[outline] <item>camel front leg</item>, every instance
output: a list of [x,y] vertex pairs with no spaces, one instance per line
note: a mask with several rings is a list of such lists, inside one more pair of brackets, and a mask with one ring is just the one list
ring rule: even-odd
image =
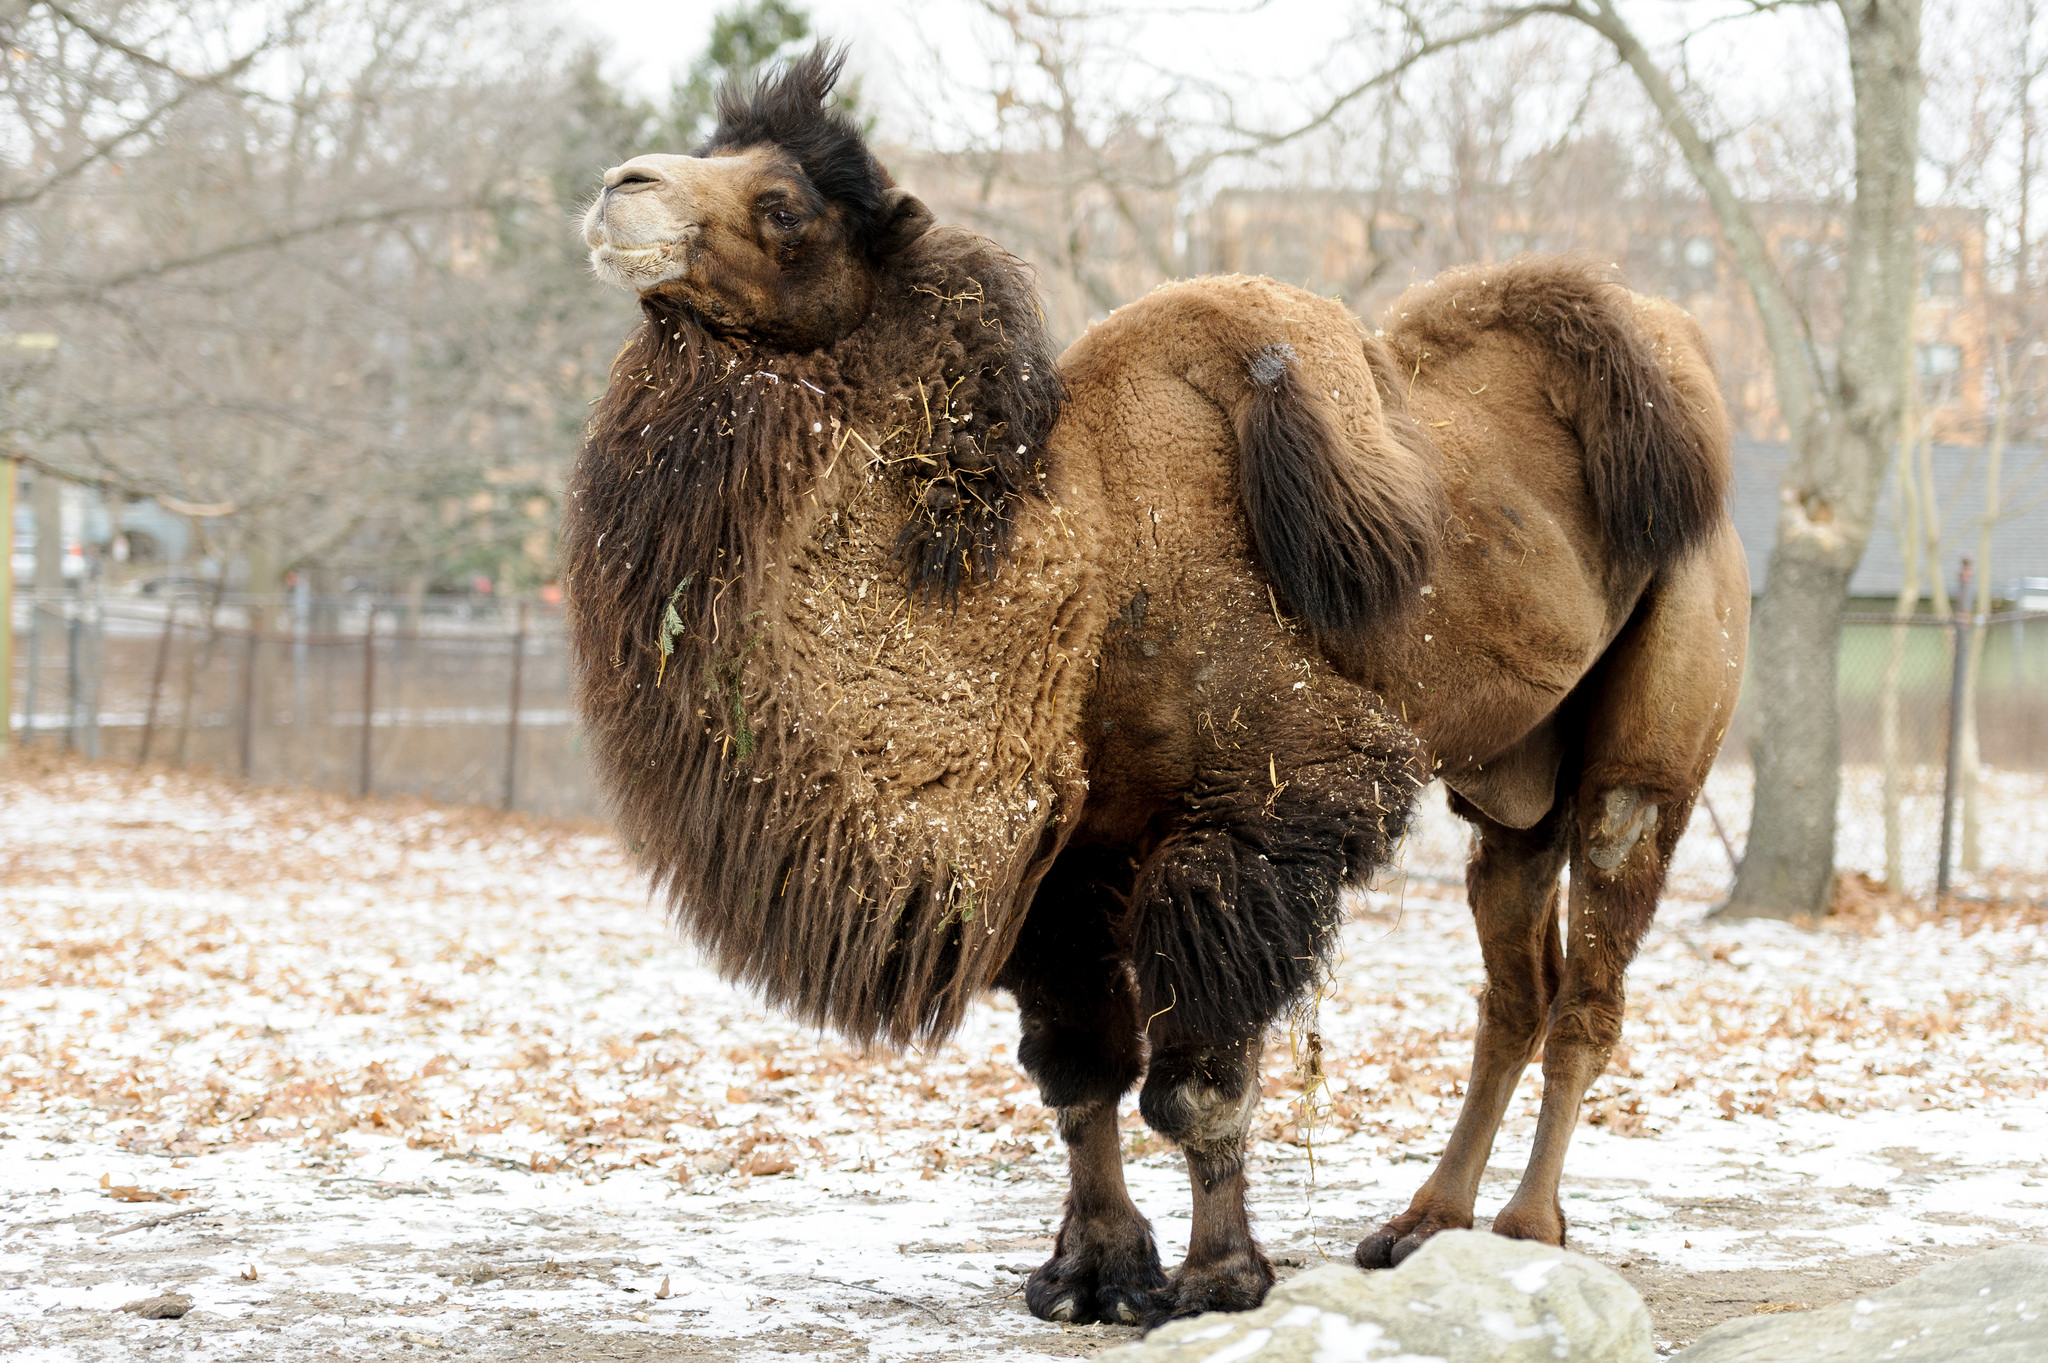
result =
[[1116,1100],[1058,1110],[1058,1126],[1069,1152],[1070,1187],[1053,1257],[1032,1273],[1025,1286],[1026,1306],[1041,1319],[1074,1324],[1101,1322],[1137,1324],[1151,1316],[1153,1299],[1167,1286],[1150,1225],[1132,1202],[1124,1182]]
[[1210,1311],[1237,1311],[1258,1306],[1275,1279],[1272,1267],[1253,1236],[1246,1202],[1247,1184],[1244,1165],[1247,1135],[1259,1094],[1260,1038],[1215,1044],[1165,1036],[1157,1041],[1139,1104],[1148,1124],[1181,1145],[1192,1187],[1193,1217],[1187,1256],[1157,1301],[1148,1323]]
[[1139,1323],[1166,1282],[1151,1229],[1125,1188],[1117,1118],[1120,1098],[1139,1080],[1145,1056],[1134,976],[1116,930],[1121,903],[1114,892],[1113,862],[1084,853],[1068,853],[1042,884],[999,984],[1015,993],[1023,1017],[1018,1059],[1037,1084],[1069,1152],[1070,1186],[1053,1256],[1030,1276],[1025,1287],[1026,1305],[1039,1318],[1066,1323]]

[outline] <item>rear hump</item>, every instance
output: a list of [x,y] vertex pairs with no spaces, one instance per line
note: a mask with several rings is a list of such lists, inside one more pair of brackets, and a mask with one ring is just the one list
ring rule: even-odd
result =
[[1553,358],[1552,398],[1582,444],[1586,486],[1609,551],[1621,571],[1648,576],[1684,556],[1710,536],[1722,516],[1730,478],[1727,417],[1703,338],[1681,310],[1637,297],[1586,261],[1526,256],[1500,265],[1453,270],[1402,296],[1389,311],[1388,340],[1409,360],[1431,347],[1457,350],[1483,330],[1510,329]]

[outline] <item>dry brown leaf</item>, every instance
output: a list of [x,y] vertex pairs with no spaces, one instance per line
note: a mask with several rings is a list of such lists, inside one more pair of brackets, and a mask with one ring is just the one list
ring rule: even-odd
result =
[[136,1185],[112,1185],[107,1187],[108,1195],[115,1200],[134,1203],[166,1201],[171,1200],[159,1192],[148,1190]]
[[795,1158],[786,1148],[760,1147],[750,1152],[735,1165],[738,1172],[753,1176],[769,1176],[788,1173],[796,1168]]

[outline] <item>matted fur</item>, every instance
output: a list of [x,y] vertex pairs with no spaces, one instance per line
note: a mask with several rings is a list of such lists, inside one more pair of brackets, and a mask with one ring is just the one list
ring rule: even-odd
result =
[[1385,336],[1407,368],[1434,346],[1438,353],[1467,346],[1478,333],[1501,327],[1521,333],[1536,353],[1553,358],[1554,404],[1575,429],[1584,452],[1584,477],[1605,536],[1605,549],[1624,573],[1644,576],[1690,552],[1721,523],[1729,485],[1728,428],[1718,393],[1683,394],[1633,315],[1641,301],[1590,263],[1567,258],[1520,257],[1502,264],[1452,270],[1403,294],[1388,310]]
[[1193,816],[1160,847],[1138,881],[1135,897],[1141,910],[1133,959],[1148,1011],[1164,1009],[1162,1033],[1205,1039],[1256,1036],[1304,997],[1334,959],[1342,918],[1341,891],[1384,864],[1408,826],[1423,770],[1412,733],[1396,723],[1368,714],[1357,717],[1345,749],[1313,764],[1290,764],[1284,789],[1274,790],[1266,771],[1201,770],[1186,801]]
[[[983,238],[935,228],[883,266],[873,316],[839,344],[797,356],[709,334],[680,306],[656,297],[617,362],[573,476],[563,543],[580,708],[623,835],[655,875],[678,916],[726,970],[811,1021],[898,1042],[947,1031],[1007,954],[1039,842],[1066,779],[1045,726],[1071,682],[1060,649],[1060,616],[1075,573],[1048,558],[1052,530],[1017,532],[1017,506],[1036,499],[1059,394],[1025,268]],[[946,552],[926,573],[951,582],[967,562],[998,572],[993,546],[1007,538],[1020,555],[1014,592],[979,615],[905,611],[898,558],[930,538]],[[930,489],[949,476],[983,492],[963,519],[933,509]]]

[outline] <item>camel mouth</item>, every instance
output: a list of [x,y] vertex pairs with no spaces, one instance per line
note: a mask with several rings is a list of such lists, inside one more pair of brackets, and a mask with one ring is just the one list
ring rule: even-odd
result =
[[642,292],[685,274],[688,268],[688,237],[678,237],[646,245],[626,246],[600,242],[592,246],[589,259],[594,272],[604,281]]

